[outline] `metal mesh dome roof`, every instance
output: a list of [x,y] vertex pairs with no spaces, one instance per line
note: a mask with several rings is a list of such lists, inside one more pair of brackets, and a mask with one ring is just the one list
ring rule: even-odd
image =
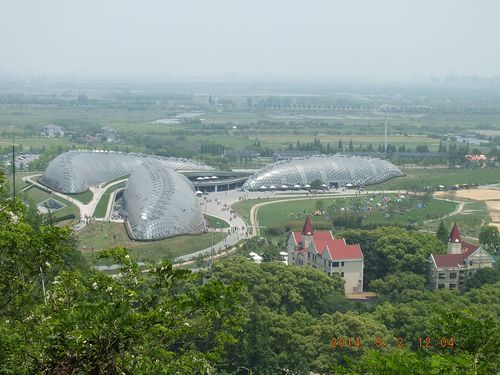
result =
[[274,186],[278,188],[283,185],[291,187],[295,185],[299,185],[303,186],[317,180],[327,184],[331,182],[337,183],[341,186],[345,186],[346,184],[367,185],[378,183],[404,174],[397,167],[386,161],[374,158],[338,154],[333,156],[315,156],[307,158],[298,158],[277,162],[269,165],[253,175],[247,180],[243,186],[244,189],[257,189],[265,186],[267,188]]
[[181,234],[190,234],[203,232],[205,228],[205,222],[191,182],[183,175],[167,167],[160,160],[147,160],[133,172],[129,178],[123,194],[124,209],[127,213],[126,221],[131,237],[137,240],[157,240]]
[[57,191],[64,193],[80,193],[86,191],[91,186],[95,186],[132,173],[138,167],[147,160],[158,160],[166,166],[178,170],[214,170],[210,166],[187,159],[168,157],[150,156],[138,154],[111,152],[102,152],[94,151],[90,152],[80,151],[71,151],[59,155],[51,161],[40,180],[41,183]]

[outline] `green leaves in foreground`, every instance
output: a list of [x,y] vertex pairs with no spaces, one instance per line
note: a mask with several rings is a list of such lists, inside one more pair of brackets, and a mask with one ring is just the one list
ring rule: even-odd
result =
[[[85,276],[78,272],[61,272],[50,285],[47,292],[47,303],[38,305],[24,321],[4,326],[11,337],[22,336],[23,353],[17,353],[18,363],[23,365],[20,372],[29,373],[41,372],[55,374],[90,373],[102,374],[123,373],[186,373],[212,373],[227,344],[233,342],[233,335],[240,325],[235,286],[229,287],[214,279],[201,287],[196,284],[194,275],[187,271],[173,269],[171,264],[165,263],[145,275],[141,274],[123,249],[113,249],[102,254],[122,263],[121,273],[114,278],[98,272]],[[17,342],[0,342],[12,349]]]

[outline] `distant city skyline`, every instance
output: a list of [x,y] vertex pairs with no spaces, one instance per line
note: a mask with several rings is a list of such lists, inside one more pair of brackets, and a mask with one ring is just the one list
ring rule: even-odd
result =
[[348,1],[271,1],[256,0],[250,3],[226,0],[201,1],[197,0],[142,1],[122,0],[71,2],[60,0],[41,2],[33,0],[21,0],[3,4],[0,8],[0,76],[55,76],[117,78],[140,77],[294,80],[327,80],[428,81],[431,77],[462,76],[500,77],[500,24],[496,21],[500,10],[500,2],[493,0],[469,1],[465,0],[419,1],[380,0],[376,2],[358,0]]

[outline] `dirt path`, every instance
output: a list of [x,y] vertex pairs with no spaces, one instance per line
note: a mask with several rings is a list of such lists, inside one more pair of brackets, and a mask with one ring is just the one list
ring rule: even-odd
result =
[[[487,208],[491,218],[491,222],[487,225],[497,226],[500,230],[500,189],[496,189],[494,185],[489,185],[488,187],[482,188],[478,188],[467,190],[459,190],[454,192],[453,194],[455,197],[473,201],[480,201],[484,202]],[[450,192],[438,192],[433,195],[438,199],[437,197],[442,197],[449,196]]]

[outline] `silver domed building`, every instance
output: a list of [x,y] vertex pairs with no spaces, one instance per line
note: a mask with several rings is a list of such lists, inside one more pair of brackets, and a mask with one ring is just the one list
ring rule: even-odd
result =
[[130,175],[123,196],[124,209],[127,213],[126,224],[130,236],[137,240],[158,240],[182,234],[202,233],[205,229],[205,221],[191,183],[185,176],[167,167],[160,160],[147,160]]
[[52,189],[63,193],[72,194],[85,192],[91,186],[95,186],[122,177],[129,175],[144,162],[148,160],[157,160],[167,167],[177,170],[214,170],[210,166],[187,159],[168,157],[151,156],[136,154],[114,152],[94,151],[89,152],[81,151],[71,151],[59,155],[51,161],[40,180],[41,183]]
[[253,175],[246,181],[242,188],[247,189],[279,188],[283,186],[290,187],[303,187],[310,184],[315,180],[319,180],[326,184],[334,184],[338,186],[345,186],[349,184],[356,185],[368,185],[382,182],[391,178],[404,175],[398,168],[389,162],[380,159],[348,155],[337,154],[332,156],[314,156],[307,158],[298,158],[277,162],[269,165]]

